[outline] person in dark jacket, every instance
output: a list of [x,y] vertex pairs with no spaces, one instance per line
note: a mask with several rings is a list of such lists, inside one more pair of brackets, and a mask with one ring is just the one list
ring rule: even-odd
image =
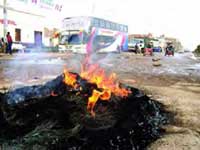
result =
[[12,55],[12,42],[13,44],[12,38],[10,34],[10,32],[7,32],[6,38],[7,42],[6,53],[10,53],[8,54]]
[[168,55],[172,54],[170,55],[174,56],[174,47],[171,43],[167,45],[165,53],[165,56]]

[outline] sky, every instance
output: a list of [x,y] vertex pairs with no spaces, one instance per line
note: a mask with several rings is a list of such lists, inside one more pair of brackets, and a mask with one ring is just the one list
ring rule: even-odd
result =
[[195,49],[198,44],[200,44],[200,21],[199,16],[200,12],[199,5],[199,0],[98,0],[63,0],[63,8],[61,14],[61,18],[72,16],[93,16],[102,18],[128,25],[129,29],[129,34],[144,34],[151,33],[156,36],[160,35],[165,34],[166,36],[178,38],[182,43],[184,47],[192,50]]

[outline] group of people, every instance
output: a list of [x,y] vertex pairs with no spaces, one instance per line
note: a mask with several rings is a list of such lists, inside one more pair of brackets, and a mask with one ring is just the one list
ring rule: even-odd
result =
[[11,36],[10,33],[11,32],[7,32],[6,38],[5,39],[3,38],[0,39],[0,49],[4,50],[2,51],[8,54],[12,55],[12,45],[13,41]]

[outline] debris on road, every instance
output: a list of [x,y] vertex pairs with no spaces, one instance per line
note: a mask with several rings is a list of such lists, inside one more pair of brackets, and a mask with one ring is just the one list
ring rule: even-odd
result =
[[160,61],[155,61],[157,62],[153,62],[153,66],[158,67],[162,65]]
[[162,59],[158,57],[154,57],[153,59],[152,57],[152,61],[158,61]]

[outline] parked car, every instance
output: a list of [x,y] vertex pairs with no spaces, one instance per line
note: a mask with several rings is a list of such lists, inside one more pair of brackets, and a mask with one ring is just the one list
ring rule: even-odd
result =
[[142,49],[144,49],[144,40],[142,39],[129,39],[128,46],[128,51],[133,52],[137,54],[137,53],[141,53]]
[[25,46],[20,43],[13,43],[12,46],[12,50],[20,52],[25,52],[26,46]]
[[142,52],[141,51],[140,45],[135,44],[137,45],[131,46],[129,44],[129,49],[128,50],[129,52],[133,52],[137,54]]

